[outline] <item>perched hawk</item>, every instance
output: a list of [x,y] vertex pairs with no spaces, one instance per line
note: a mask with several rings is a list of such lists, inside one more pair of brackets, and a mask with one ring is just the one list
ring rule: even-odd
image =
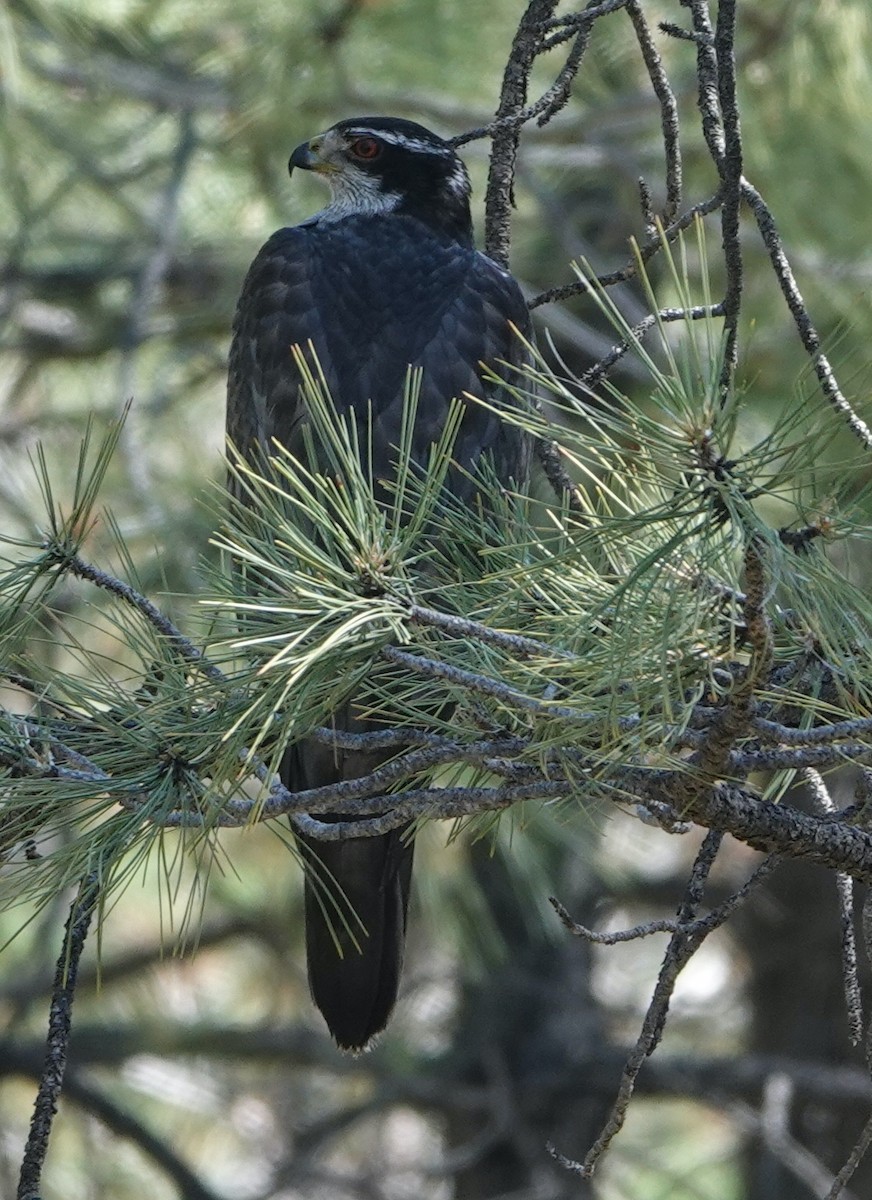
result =
[[[424,371],[411,452],[417,462],[426,463],[430,446],[439,438],[452,399],[468,392],[501,402],[501,389],[482,383],[482,364],[525,362],[524,345],[511,326],[529,335],[529,314],[515,279],[473,246],[468,172],[448,142],[416,123],[392,118],[368,117],[342,121],[294,150],[288,167],[316,172],[328,183],[333,197],[327,207],[302,224],[275,232],[251,264],[236,311],[229,369],[227,432],[239,451],[254,458],[275,439],[296,451],[307,412],[290,347],[313,344],[335,405],[372,421],[373,477],[388,475],[399,443],[405,381],[410,364]],[[307,844],[306,927],[308,974],[313,997],[339,1046],[359,1050],[386,1024],[395,1000],[401,970],[413,848],[397,831],[379,837]],[[453,453],[461,470],[451,472],[449,487],[462,499],[472,498],[476,486],[466,473],[487,453],[500,479],[523,485],[529,466],[529,438],[482,406],[467,405]],[[378,766],[385,754],[350,752],[305,741],[292,746],[282,769],[285,786],[296,791],[363,775]],[[319,861],[334,879],[368,933],[357,941],[324,914],[311,874]],[[349,703],[334,715],[337,728],[367,728]]]

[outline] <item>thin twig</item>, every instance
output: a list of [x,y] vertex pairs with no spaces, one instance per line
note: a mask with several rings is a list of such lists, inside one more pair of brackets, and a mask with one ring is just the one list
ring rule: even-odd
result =
[[215,681],[226,681],[223,672],[206,658],[203,651],[188,638],[149,600],[130,585],[82,559],[77,555],[59,555],[59,561],[62,567],[78,578],[86,580],[121,599],[135,609],[160,633],[165,637],[176,652],[185,660],[193,664],[206,676]]
[[579,382],[582,388],[593,389],[629,350],[636,348],[646,334],[662,323],[703,320],[717,318],[724,315],[724,308],[722,302],[710,305],[698,305],[687,308],[664,308],[645,317],[632,328],[628,337],[615,345],[609,352],[579,376]]
[[769,877],[782,860],[777,855],[769,855],[740,888],[704,917],[695,919],[681,927],[679,919],[658,919],[627,929],[605,933],[592,930],[574,921],[564,906],[554,897],[548,898],[569,933],[595,944],[611,945],[636,940],[658,933],[674,934],[680,931],[687,935],[708,934],[725,923],[756,887]]
[[760,770],[800,770],[808,767],[817,768],[835,766],[849,761],[865,765],[872,763],[872,743],[839,743],[835,745],[814,746],[789,749],[775,749],[755,751],[731,751],[726,760],[732,774],[745,775]]
[[[579,68],[592,24],[599,18],[618,11],[626,6],[628,0],[590,0],[584,11],[569,18],[554,18],[542,22],[540,28],[541,37],[535,56],[540,56],[575,37],[576,41],[556,79],[536,101],[524,105],[509,115],[496,117],[488,123],[468,130],[450,139],[450,144],[457,148],[474,141],[508,131],[517,132],[526,124],[535,119],[540,127],[548,123],[567,102],[572,81]],[[555,26],[555,21],[561,22],[561,31],[555,35],[547,32]],[[503,95],[506,90],[506,80],[504,76]]]
[[640,264],[645,264],[663,249],[664,245],[672,242],[700,216],[706,215],[718,209],[722,202],[722,194],[720,189],[710,197],[694,205],[667,227],[650,238],[638,248],[637,254],[621,268],[599,275],[590,283],[585,279],[579,279],[574,283],[558,286],[539,293],[529,300],[528,306],[531,310],[544,304],[557,302],[588,293],[592,287],[608,288],[627,281],[637,276]]
[[681,205],[682,189],[682,166],[679,135],[679,124],[677,103],[647,22],[640,0],[628,0],[626,7],[634,28],[653,89],[660,105],[661,115],[661,130],[663,138],[666,167],[666,203],[661,215],[663,224],[669,224],[675,217]]
[[539,657],[551,660],[555,659],[574,660],[577,656],[568,651],[557,649],[545,643],[517,634],[505,633],[479,622],[452,614],[442,613],[434,609],[412,603],[406,610],[409,619],[415,623],[438,628],[453,637],[468,638],[499,647],[521,657]]
[[498,812],[529,800],[556,800],[565,795],[569,786],[565,781],[539,779],[520,784],[509,784],[499,787],[474,787],[407,789],[398,793],[372,797],[355,806],[355,810],[364,813],[381,810],[383,815],[373,815],[371,819],[323,822],[305,813],[297,813],[292,818],[293,827],[299,832],[321,841],[341,841],[363,837],[376,837],[403,827],[415,818],[450,819],[487,812]]
[[[512,204],[514,172],[520,133],[520,115],[526,101],[530,73],[541,48],[544,25],[553,14],[558,0],[530,0],[519,24],[505,69],[492,137],[492,143],[485,200],[485,249],[489,256],[504,267],[508,266],[510,239],[510,212]],[[508,117],[512,124],[501,124]]]
[[810,746],[833,742],[847,738],[858,738],[865,734],[872,734],[872,718],[861,717],[808,728],[796,728],[761,717],[754,717],[750,725],[755,735],[761,740],[795,746]]
[[837,1200],[846,1196],[845,1189],[856,1170],[872,1145],[872,1116],[867,1121],[845,1164],[839,1172],[830,1189],[822,1200]]
[[[538,715],[556,717],[588,724],[597,719],[595,714],[571,706],[542,701],[525,694],[508,684],[426,656],[410,653],[393,646],[385,646],[380,655],[387,660],[412,672],[462,687],[467,690],[496,699],[513,708]],[[625,723],[625,717],[617,720],[619,728]],[[635,718],[630,718],[630,727],[636,727]]]
[[50,1012],[46,1053],[20,1173],[17,1200],[39,1200],[41,1175],[64,1078],[71,1027],[71,1017],[78,969],[93,914],[100,895],[100,878],[95,874],[84,878],[71,906],[61,952],[57,962]]
[[717,66],[718,96],[722,122],[724,151],[717,163],[723,186],[723,204],[721,210],[722,243],[726,273],[726,288],[723,302],[725,342],[719,390],[723,404],[729,395],[738,355],[738,328],[743,278],[743,269],[739,228],[739,214],[743,165],[739,116],[736,95],[735,52],[736,0],[719,0],[714,45]]
[[[862,1045],[864,1030],[862,996],[858,971],[857,947],[854,926],[854,899],[852,878],[843,872],[836,872],[836,885],[839,905],[841,958],[844,988],[850,1040],[856,1046]],[[813,768],[805,768],[804,775],[817,810],[823,815],[832,815],[837,810],[821,774]]]
[[722,836],[709,830],[698,853],[677,917],[677,927],[670,940],[637,1042],[625,1065],[617,1095],[606,1123],[582,1163],[572,1164],[584,1178],[591,1177],[602,1157],[624,1124],[638,1075],[646,1059],[654,1050],[659,1042],[678,975],[702,942],[704,934],[687,934],[701,900],[704,887],[720,846]]
[[555,910],[562,923],[573,936],[581,938],[590,943],[609,946],[637,940],[659,933],[675,933],[678,923],[673,919],[658,919],[626,929],[609,932],[595,931],[574,921],[565,906],[552,895],[548,900]]
[[811,358],[825,398],[845,421],[849,429],[867,450],[872,449],[872,430],[855,412],[839,387],[828,359],[822,354],[820,337],[811,320],[784,249],[771,212],[760,194],[746,178],[742,180],[742,196],[753,212],[762,238],[766,247],[783,295],[793,318],[803,345]]
[[[428,770],[460,761],[473,764],[489,758],[517,753],[525,745],[520,739],[502,738],[464,744],[456,742],[441,746],[425,746],[402,754],[365,775],[293,793],[277,783],[266,800],[256,805],[249,801],[227,801],[222,810],[229,816],[247,820],[254,806],[267,818],[291,812],[328,812],[353,800],[364,800],[374,795],[383,793],[397,784]],[[388,806],[392,807],[409,794],[404,792],[391,797]]]
[[690,9],[693,29],[693,41],[697,49],[696,75],[697,79],[697,102],[701,117],[702,131],[711,157],[721,176],[723,175],[724,135],[719,106],[718,60],[715,50],[715,37],[710,18],[707,0],[681,0]]

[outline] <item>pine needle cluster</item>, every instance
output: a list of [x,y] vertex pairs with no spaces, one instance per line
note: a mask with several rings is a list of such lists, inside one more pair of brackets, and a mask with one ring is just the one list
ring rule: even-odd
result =
[[[795,769],[865,758],[872,603],[849,579],[848,551],[864,533],[858,466],[813,396],[794,390],[775,423],[761,425],[747,395],[722,390],[723,341],[702,274],[701,296],[694,296],[687,254],[666,252],[672,289],[686,309],[699,300],[702,318],[677,327],[661,320],[644,345],[602,295],[603,308],[650,376],[651,391],[641,407],[609,384],[597,393],[542,360],[510,382],[517,403],[500,415],[524,428],[541,446],[554,442],[566,482],[562,494],[508,491],[481,465],[474,504],[460,505],[451,495],[452,446],[468,397],[460,398],[427,464],[413,462],[410,446],[421,381],[410,372],[395,476],[375,479],[362,423],[338,416],[321,378],[305,380],[311,423],[299,457],[275,444],[255,467],[230,447],[230,492],[213,498],[218,525],[214,538],[228,568],[214,572],[192,635],[181,633],[137,587],[88,563],[84,555],[118,428],[96,449],[85,439],[71,505],[63,508],[38,457],[47,519],[41,539],[10,546],[0,586],[2,666],[10,697],[0,719],[2,884],[8,896],[46,901],[61,887],[97,872],[105,897],[156,851],[176,865],[180,845],[209,860],[218,829],[289,814],[297,827],[326,837],[365,836],[420,817],[487,820],[515,803],[641,803],[663,820],[680,820],[715,777],[777,796]],[[307,793],[289,794],[275,774],[289,743],[305,737],[367,740],[396,754],[372,776]],[[340,734],[330,729],[331,712],[351,698],[379,727],[369,734]],[[63,616],[56,599],[75,580],[97,589],[88,615]],[[370,818],[356,823],[318,821],[330,810]],[[701,228],[693,257],[706,261]]]

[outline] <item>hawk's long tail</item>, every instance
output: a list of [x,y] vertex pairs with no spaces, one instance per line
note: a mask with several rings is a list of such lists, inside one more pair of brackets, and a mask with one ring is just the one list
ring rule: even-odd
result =
[[403,962],[406,922],[414,844],[403,842],[404,828],[380,836],[329,842],[299,839],[306,849],[305,916],[308,975],[312,996],[339,1047],[359,1051],[386,1025],[396,999]]
[[[408,825],[384,835],[329,842],[297,836],[305,861],[305,925],[309,984],[312,996],[339,1047],[359,1051],[386,1025],[395,1002],[402,969],[414,843],[407,839]],[[281,768],[282,779],[291,790],[308,789],[366,775],[383,763],[386,752],[356,752],[306,739],[290,747]],[[356,716],[353,704],[346,704],[332,716],[336,728],[359,733],[374,728],[371,723]],[[338,813],[323,816],[326,822],[353,819]]]

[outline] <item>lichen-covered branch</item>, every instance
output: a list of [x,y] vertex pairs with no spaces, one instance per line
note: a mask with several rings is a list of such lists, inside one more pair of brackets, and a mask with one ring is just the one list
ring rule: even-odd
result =
[[57,963],[49,1019],[46,1053],[19,1178],[17,1200],[39,1200],[42,1171],[64,1078],[71,1027],[71,1016],[79,964],[93,915],[100,896],[100,878],[94,875],[83,880],[69,913],[63,944]]

